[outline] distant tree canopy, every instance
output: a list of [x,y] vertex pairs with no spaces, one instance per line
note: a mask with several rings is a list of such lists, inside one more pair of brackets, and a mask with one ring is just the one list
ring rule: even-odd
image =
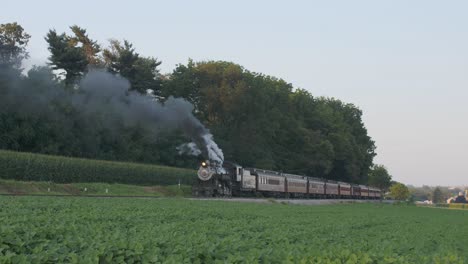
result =
[[[222,61],[189,62],[177,66],[171,74],[162,76],[157,68],[162,63],[151,57],[143,57],[136,52],[131,43],[112,40],[109,47],[104,49],[88,37],[85,29],[73,25],[71,35],[50,30],[46,37],[49,46],[51,67],[36,67],[30,70],[26,76],[4,77],[0,85],[17,86],[26,93],[35,94],[40,90],[49,93],[60,93],[56,100],[43,107],[43,111],[29,111],[18,106],[41,103],[32,97],[25,100],[12,96],[0,98],[0,148],[80,157],[147,162],[167,165],[191,167],[195,166],[196,158],[178,155],[175,147],[188,140],[179,133],[166,133],[162,131],[155,136],[143,126],[106,127],[102,116],[98,113],[85,116],[75,110],[68,94],[75,92],[64,88],[75,83],[88,71],[89,67],[101,68],[129,79],[132,89],[144,94],[149,89],[162,100],[170,96],[183,97],[194,105],[194,113],[213,133],[218,144],[224,151],[226,159],[237,162],[243,165],[331,179],[367,184],[369,179],[377,186],[387,186],[390,176],[383,166],[372,167],[375,154],[375,143],[369,136],[362,120],[362,111],[355,106],[333,98],[315,97],[306,90],[296,89],[289,83],[281,79],[249,71],[234,63]],[[56,79],[52,70],[61,70],[64,74],[64,80]],[[13,44],[24,52],[24,41]],[[19,60],[25,58],[18,55]]]
[[335,99],[313,97],[309,92],[301,89],[294,89],[292,85],[280,79],[251,72],[234,63],[214,61],[196,63],[189,61],[188,65],[179,65],[163,84],[163,92],[165,96],[172,95],[185,98],[194,104],[197,116],[209,126],[224,151],[227,159],[236,161],[244,165],[290,172],[353,182],[366,182],[368,172],[375,154],[375,144],[368,135],[361,118],[362,112],[352,104],[347,104]]
[[405,200],[409,198],[410,196],[410,192],[408,188],[408,187],[401,183],[394,183],[389,189],[391,197],[396,200]]

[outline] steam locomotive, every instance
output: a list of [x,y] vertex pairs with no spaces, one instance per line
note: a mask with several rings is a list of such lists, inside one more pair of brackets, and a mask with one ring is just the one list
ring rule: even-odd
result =
[[288,198],[314,198],[365,199],[380,199],[382,194],[380,189],[367,186],[342,182],[284,173],[273,171],[254,168],[244,168],[237,164],[225,161],[222,166],[205,161],[201,165],[198,171],[198,177],[192,187],[192,194],[196,197],[256,197],[260,196],[265,197]]

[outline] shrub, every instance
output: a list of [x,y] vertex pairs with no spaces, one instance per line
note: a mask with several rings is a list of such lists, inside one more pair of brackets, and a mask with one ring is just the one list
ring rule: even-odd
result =
[[434,205],[436,206],[434,207],[440,207],[447,208],[451,205],[444,203],[439,203]]
[[455,203],[453,203],[449,205],[449,208],[460,209],[468,209],[468,206],[465,204]]

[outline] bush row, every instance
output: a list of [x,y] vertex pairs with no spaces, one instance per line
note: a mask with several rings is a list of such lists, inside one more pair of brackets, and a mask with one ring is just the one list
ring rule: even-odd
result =
[[143,185],[147,184],[156,185],[171,185],[179,183],[184,184],[191,184],[196,174],[194,170],[144,164],[83,159],[37,154],[16,152],[0,150],[0,178],[27,181],[49,181],[59,183],[86,182],[98,182],[130,184]]
[[452,203],[450,204],[436,204],[433,206],[438,207],[448,208],[461,209],[468,209],[468,204]]
[[449,205],[449,208],[462,209],[468,209],[468,204],[453,203]]

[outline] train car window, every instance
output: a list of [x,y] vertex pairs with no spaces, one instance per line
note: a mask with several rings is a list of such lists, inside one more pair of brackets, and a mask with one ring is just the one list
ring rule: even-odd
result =
[[268,184],[275,185],[280,185],[280,181],[275,179],[268,179]]

